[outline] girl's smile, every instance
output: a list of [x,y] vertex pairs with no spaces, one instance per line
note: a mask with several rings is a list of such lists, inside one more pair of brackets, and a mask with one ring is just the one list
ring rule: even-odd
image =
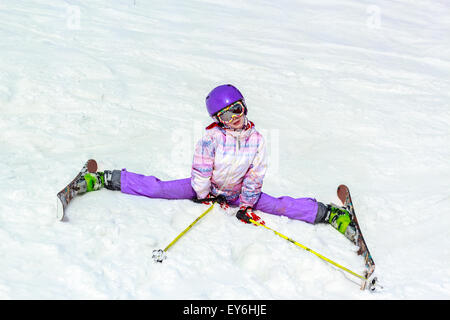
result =
[[244,116],[239,116],[230,123],[227,125],[232,129],[241,129],[243,127],[244,123]]

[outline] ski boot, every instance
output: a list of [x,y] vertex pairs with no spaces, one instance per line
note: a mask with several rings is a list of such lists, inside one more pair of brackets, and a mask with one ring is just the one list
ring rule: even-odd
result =
[[327,207],[327,214],[324,221],[329,223],[347,238],[354,243],[356,243],[357,237],[357,233],[355,225],[351,217],[349,212],[344,208],[338,206],[334,204],[329,204]]
[[81,176],[77,182],[77,186],[78,190],[77,194],[80,194],[88,192],[100,190],[103,187],[110,190],[121,190],[120,178],[121,174],[120,170],[114,170],[112,171],[106,170],[103,172],[87,173]]
[[94,173],[86,173],[79,178],[76,183],[76,185],[77,195],[82,194],[87,192],[96,191],[100,189],[104,186],[104,173],[102,172],[96,172]]

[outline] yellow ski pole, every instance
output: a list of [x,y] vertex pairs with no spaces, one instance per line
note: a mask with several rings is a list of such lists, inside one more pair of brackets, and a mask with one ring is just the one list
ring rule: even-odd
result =
[[254,220],[247,216],[243,213],[238,213],[236,216],[238,219],[246,221],[258,226],[261,226],[273,232],[284,239],[298,246],[307,251],[312,253],[323,260],[337,267],[342,270],[346,271],[348,273],[365,281],[368,280],[363,276],[358,274],[339,264],[324,256],[305,246],[286,236]]
[[196,219],[184,230],[168,245],[163,249],[155,250],[153,250],[153,254],[152,258],[153,258],[155,262],[162,262],[166,257],[166,253],[170,247],[171,247],[185,234],[201,219],[212,210],[216,202],[220,202],[225,201],[224,199],[219,196],[220,197],[205,199],[195,199],[194,202],[200,203],[204,201],[212,201],[213,203],[207,210]]

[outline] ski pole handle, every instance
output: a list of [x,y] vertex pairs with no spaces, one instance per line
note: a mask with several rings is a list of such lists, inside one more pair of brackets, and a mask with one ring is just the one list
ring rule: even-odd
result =
[[206,198],[202,199],[195,198],[191,200],[196,203],[211,202],[216,202],[220,204],[225,203],[227,202],[226,197],[223,195],[219,195],[215,197]]

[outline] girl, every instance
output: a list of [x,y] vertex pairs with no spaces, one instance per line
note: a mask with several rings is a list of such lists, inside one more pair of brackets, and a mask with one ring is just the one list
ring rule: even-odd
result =
[[198,142],[195,149],[191,174],[191,178],[169,181],[162,181],[153,176],[147,176],[130,172],[125,169],[85,174],[79,181],[80,190],[94,191],[104,187],[111,190],[119,190],[124,193],[154,198],[173,199],[205,199],[204,204],[211,197],[223,196],[227,204],[240,207],[238,211],[263,224],[265,222],[252,210],[258,210],[271,214],[280,215],[314,224],[322,222],[329,223],[352,241],[355,234],[355,229],[352,223],[348,212],[344,209],[331,204],[326,205],[311,198],[294,198],[287,196],[276,198],[261,191],[262,186],[267,167],[266,143],[263,137],[256,129],[254,123],[248,120],[247,116],[248,110],[243,96],[239,90],[230,84],[215,87],[206,97],[206,108],[214,122],[206,128],[203,136]]

